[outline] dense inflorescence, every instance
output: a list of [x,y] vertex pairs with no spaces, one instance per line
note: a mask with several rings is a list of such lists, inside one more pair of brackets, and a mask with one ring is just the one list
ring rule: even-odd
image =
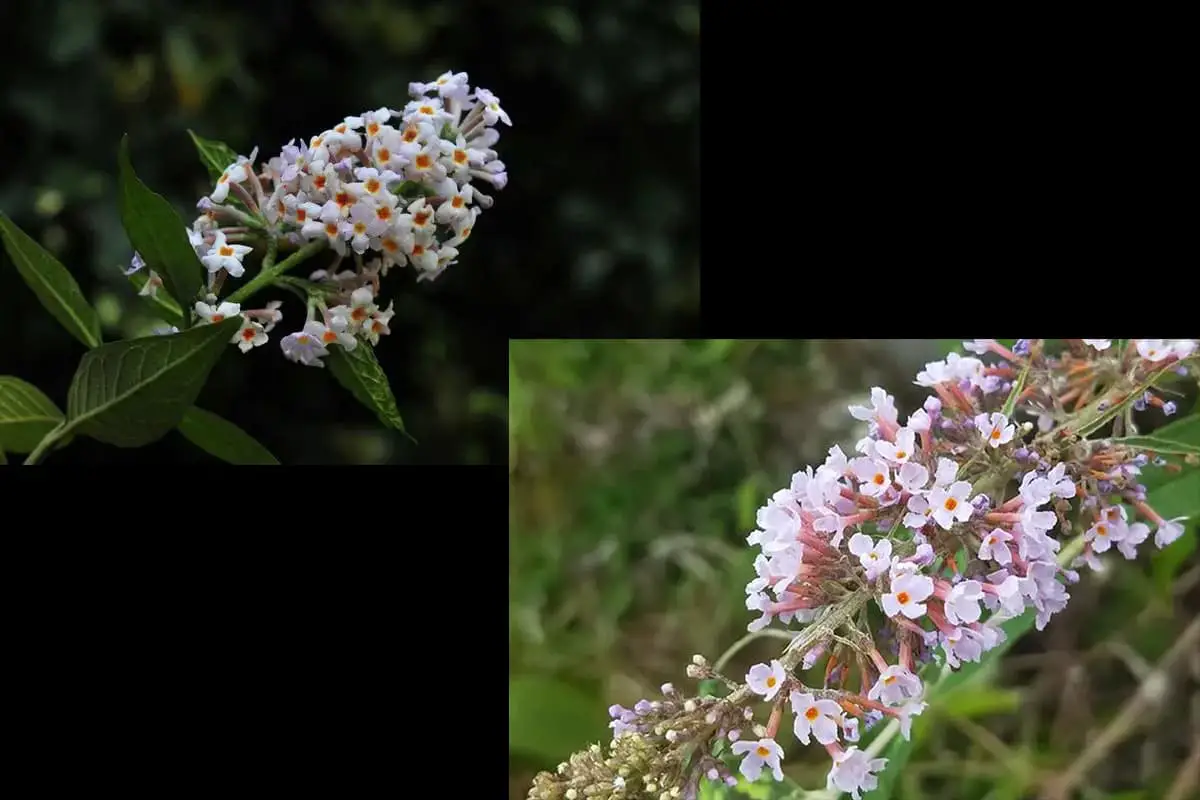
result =
[[[494,203],[484,187],[503,189],[507,182],[507,170],[494,148],[499,139],[497,123],[512,124],[497,97],[485,88],[471,89],[466,73],[447,72],[431,82],[409,84],[412,100],[400,110],[383,107],[348,118],[306,141],[290,141],[278,155],[256,166],[257,149],[226,166],[211,193],[197,203],[201,213],[186,232],[198,258],[209,273],[207,296],[191,305],[191,298],[177,298],[199,324],[241,314],[245,323],[233,340],[245,352],[266,342],[272,327],[282,319],[277,304],[245,311],[239,303],[217,299],[226,281],[244,276],[244,259],[258,244],[268,248],[263,270],[272,266],[276,251],[328,248],[337,256],[332,267],[314,272],[306,282],[280,277],[280,283],[307,296],[308,317],[303,328],[280,339],[286,357],[306,365],[323,366],[322,358],[334,344],[351,351],[361,340],[373,346],[388,332],[394,306],[379,306],[380,281],[394,267],[413,266],[419,281],[435,279],[454,263],[483,211]],[[153,296],[162,286],[162,278],[151,271],[140,293]],[[127,275],[145,266],[136,252]]]
[[[756,615],[747,628],[756,632],[775,622],[803,626],[781,658],[753,666],[740,684],[718,673],[697,655],[688,676],[723,681],[732,690],[725,698],[652,701],[610,709],[615,738],[603,789],[595,782],[588,797],[696,797],[700,780],[732,780],[726,761],[752,782],[766,771],[779,781],[784,753],[777,734],[788,711],[796,739],[823,747],[831,759],[826,788],[859,796],[875,787],[886,760],[856,746],[862,732],[884,719],[894,720],[904,738],[926,706],[921,667],[932,662],[952,668],[977,660],[1005,639],[1000,623],[1031,610],[1039,631],[1066,605],[1081,566],[1099,570],[1110,551],[1132,560],[1147,539],[1164,548],[1184,533],[1181,519],[1166,519],[1150,506],[1138,478],[1143,468],[1180,469],[1178,465],[1122,439],[1136,433],[1132,412],[1153,407],[1170,416],[1177,408],[1153,389],[1168,374],[1198,377],[1196,340],[1066,340],[1062,353],[1049,355],[1044,340],[1018,340],[1011,349],[988,339],[964,342],[966,351],[926,365],[914,382],[933,393],[902,422],[893,398],[882,388],[871,389],[869,404],[848,408],[869,430],[850,456],[835,445],[821,465],[802,469],[757,512],[757,527],[746,540],[759,550],[745,605]],[[570,761],[554,776],[544,774],[529,795],[537,800],[565,798],[572,772]],[[808,669],[827,656],[824,684],[809,687],[792,675],[796,667]],[[621,762],[621,741],[638,736],[640,762]],[[752,723],[753,707],[764,702],[772,709],[766,726]],[[1112,428],[1107,438],[1085,437]]]

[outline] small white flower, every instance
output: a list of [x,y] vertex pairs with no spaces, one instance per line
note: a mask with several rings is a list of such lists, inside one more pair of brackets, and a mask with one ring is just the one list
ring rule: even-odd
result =
[[263,326],[244,317],[242,326],[236,334],[232,337],[231,342],[237,344],[242,353],[246,353],[254,347],[260,346],[268,341],[268,337],[264,331]]
[[963,349],[980,355],[990,351],[991,347],[996,343],[996,339],[973,339],[975,340],[962,342]]
[[1091,543],[1091,549],[1097,553],[1104,553],[1114,544],[1120,540],[1122,531],[1106,520],[1102,519],[1090,527],[1084,534],[1084,540]]
[[484,121],[486,125],[495,125],[498,120],[509,126],[512,124],[509,115],[501,108],[498,97],[488,90],[481,88],[476,88],[475,99],[483,108]]
[[894,578],[891,583],[891,592],[883,595],[880,602],[885,613],[891,618],[901,613],[909,619],[916,619],[926,614],[927,608],[925,602],[933,593],[934,587],[932,579],[927,576],[910,573]]
[[866,496],[873,497],[882,494],[891,484],[891,477],[888,465],[882,461],[869,458],[858,458],[852,464],[853,472],[860,481],[859,492]]
[[214,203],[223,203],[228,195],[231,184],[245,182],[249,177],[247,166],[257,154],[257,147],[249,159],[240,156],[235,163],[227,167],[218,179],[215,189],[209,196]]
[[910,416],[907,422],[906,427],[918,432],[928,432],[931,427],[931,419],[928,413],[925,409],[916,409]]
[[307,366],[324,367],[324,363],[320,359],[329,354],[321,340],[326,327],[319,322],[312,320],[307,323],[302,331],[286,335],[281,341],[281,348],[288,359]]
[[1112,343],[1112,339],[1081,339],[1085,344],[1097,350],[1102,351],[1108,349]]
[[1196,340],[1185,339],[1183,340],[1174,340],[1171,344],[1171,350],[1174,355],[1180,359],[1188,358],[1197,350],[1198,344]]
[[1162,548],[1166,547],[1181,537],[1184,532],[1184,526],[1180,523],[1186,519],[1186,517],[1178,517],[1173,519],[1160,521],[1156,531],[1154,540],[1157,547]]
[[1136,522],[1128,525],[1125,536],[1121,541],[1117,542],[1117,548],[1125,558],[1131,560],[1135,559],[1137,555],[1136,548],[1148,538],[1150,530],[1148,525],[1140,522]]
[[910,462],[903,465],[897,475],[897,481],[902,488],[912,494],[922,491],[929,480],[929,473],[926,467],[916,462]]
[[946,486],[955,481],[959,467],[957,463],[951,459],[943,457],[938,459],[935,475],[934,486],[938,487]]
[[983,596],[982,584],[975,580],[966,580],[952,587],[947,595],[944,605],[945,616],[952,624],[957,625],[972,623],[978,621],[981,615],[980,602]]
[[907,502],[906,507],[908,512],[902,522],[904,526],[913,530],[919,530],[927,524],[932,516],[933,509],[925,496],[914,494]]
[[965,522],[972,516],[973,508],[968,499],[971,489],[971,484],[965,481],[956,481],[947,488],[936,487],[929,494],[929,504],[933,508],[932,515],[937,524],[944,529],[949,530],[955,522]]
[[812,694],[793,691],[790,696],[790,703],[795,714],[794,731],[797,738],[806,745],[810,743],[810,734],[821,744],[830,744],[838,740],[838,727],[843,715],[840,707],[835,701],[826,699],[816,700]]
[[1013,539],[1012,535],[1003,529],[995,528],[988,534],[984,536],[977,556],[982,560],[993,560],[1003,565],[1009,565],[1012,561],[1012,555],[1007,543]]
[[758,779],[764,766],[771,768],[775,781],[783,781],[783,776],[780,764],[783,753],[782,749],[773,739],[764,738],[756,741],[738,741],[733,743],[731,749],[734,754],[744,755],[739,770],[748,781],[753,782]]
[[1172,354],[1172,350],[1162,339],[1139,339],[1136,344],[1137,351],[1141,357],[1152,362],[1159,362]]
[[769,701],[775,697],[784,685],[786,678],[786,672],[781,662],[777,659],[772,661],[770,665],[764,664],[755,664],[749,671],[746,678],[747,683],[753,692],[763,696],[764,700]]
[[211,274],[223,268],[228,272],[231,277],[240,277],[244,272],[242,258],[254,248],[244,245],[228,244],[224,232],[217,230],[213,245],[200,260]]
[[912,457],[916,448],[915,441],[915,431],[908,428],[901,428],[897,431],[894,443],[884,440],[877,441],[875,448],[876,453],[884,459],[895,464],[907,464]]
[[833,757],[833,765],[827,777],[827,789],[837,789],[851,794],[853,800],[860,800],[862,791],[871,791],[879,785],[876,774],[886,767],[888,759],[882,758],[870,759],[866,753],[859,750],[857,746],[851,746],[841,753]]
[[850,414],[856,419],[863,421],[884,421],[895,425],[898,418],[894,400],[885,390],[879,387],[873,387],[870,392],[872,407],[857,405],[848,407]]
[[870,536],[862,533],[855,533],[848,542],[849,551],[854,555],[859,557],[860,563],[866,571],[867,580],[872,581],[889,568],[892,549],[892,542],[886,539],[880,539],[878,543],[874,542]]
[[996,448],[1011,441],[1015,434],[1015,425],[1009,424],[1008,419],[1003,413],[993,412],[990,416],[986,414],[979,414],[974,419],[975,426],[987,445]]
[[868,692],[868,699],[875,700],[889,706],[897,706],[902,705],[911,699],[921,698],[924,688],[920,679],[908,669],[901,665],[891,665],[882,672],[879,678]]
[[239,304],[227,302],[222,302],[215,306],[210,305],[203,302],[197,301],[194,306],[197,315],[210,323],[215,324],[222,322],[226,319],[240,314],[241,309]]
[[157,290],[163,286],[163,282],[160,276],[153,270],[149,270],[148,279],[138,293],[141,296],[147,296],[153,298],[157,296]]

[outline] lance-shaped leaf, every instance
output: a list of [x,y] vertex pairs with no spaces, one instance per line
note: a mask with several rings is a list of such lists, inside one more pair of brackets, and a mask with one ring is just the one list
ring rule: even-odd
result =
[[[176,301],[164,292],[155,292],[154,296],[146,295],[140,295],[139,299],[143,301],[144,305],[158,318],[181,329],[186,324],[182,310]],[[149,270],[142,270],[128,275],[132,284],[140,293],[149,278]]]
[[361,341],[353,351],[347,351],[340,346],[331,346],[326,363],[335,378],[361,403],[374,412],[384,425],[406,433],[392,391],[385,375],[375,356],[373,349]]
[[188,305],[201,286],[204,269],[187,237],[186,226],[175,210],[165,198],[149,189],[135,174],[129,158],[128,134],[121,141],[119,152],[119,205],[122,222],[134,250],[139,253],[146,264],[161,276],[170,295],[182,305]]
[[177,428],[191,442],[215,457],[232,464],[243,465],[279,465],[278,460],[261,444],[235,424],[213,413],[194,406],[186,410]]
[[125,447],[137,447],[153,442],[178,425],[187,409],[193,404],[211,370],[242,323],[239,315],[214,325],[203,325],[178,334],[154,336],[109,344],[88,352],[82,360],[70,387],[67,406],[68,428],[109,444]]
[[76,281],[63,264],[17,226],[4,214],[0,212],[0,231],[6,250],[21,276],[47,310],[77,339],[89,348],[98,347],[102,342],[98,315],[84,297]]
[[188,132],[195,145],[201,161],[205,166],[214,183],[219,179],[225,169],[237,161],[237,153],[224,143],[219,141],[205,139],[189,129]]
[[33,385],[12,376],[0,376],[0,447],[14,453],[31,453],[45,435],[63,420],[63,414],[48,397]]

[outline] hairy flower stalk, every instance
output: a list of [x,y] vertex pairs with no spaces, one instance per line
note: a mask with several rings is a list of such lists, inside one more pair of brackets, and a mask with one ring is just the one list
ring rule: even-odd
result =
[[[1004,641],[1002,622],[1032,609],[1038,631],[1067,604],[1079,566],[1101,569],[1101,556],[1113,549],[1129,560],[1152,534],[1161,549],[1182,535],[1181,519],[1164,519],[1149,503],[1138,480],[1142,467],[1181,468],[1118,437],[1135,434],[1134,409],[1177,410],[1154,391],[1158,380],[1172,373],[1200,378],[1196,341],[1068,339],[1057,355],[1048,354],[1045,340],[1018,340],[1012,350],[987,339],[963,343],[966,351],[926,365],[914,382],[933,392],[902,424],[892,396],[880,387],[872,388],[870,405],[848,409],[870,427],[852,458],[835,445],[821,465],[800,471],[757,512],[758,527],[746,540],[761,551],[753,562],[757,575],[746,587],[751,632],[777,622],[802,626],[778,660],[753,666],[742,683],[718,673],[699,655],[687,669],[689,678],[720,680],[731,690],[725,697],[684,697],[668,683],[663,699],[610,709],[614,736],[606,757],[598,744],[534,779],[531,800],[590,798],[696,798],[702,780],[736,783],[735,770],[752,782],[765,773],[782,779],[779,731],[788,718],[798,741],[824,748],[831,758],[826,787],[858,797],[874,788],[887,760],[873,757],[855,745],[862,732],[884,719],[895,720],[903,737],[926,707],[920,669],[931,662],[957,669]],[[822,685],[807,686],[792,673],[813,667],[821,656],[827,658]],[[766,726],[753,723],[755,707],[770,708]],[[1110,426],[1112,438],[1087,439]]]
[[[446,72],[433,82],[409,84],[412,101],[399,110],[384,107],[348,118],[305,142],[290,141],[276,157],[256,165],[257,147],[248,157],[240,156],[223,170],[212,192],[196,204],[201,213],[187,232],[198,258],[208,271],[208,295],[191,306],[192,298],[177,298],[191,321],[201,324],[240,313],[246,323],[233,340],[245,352],[266,342],[268,332],[282,318],[276,307],[245,311],[240,303],[268,284],[289,289],[306,300],[308,312],[303,328],[280,339],[285,357],[302,364],[321,367],[331,345],[351,350],[362,340],[373,346],[388,332],[394,306],[380,307],[381,281],[393,267],[413,266],[419,281],[435,279],[455,262],[483,210],[493,205],[490,189],[504,189],[508,172],[494,148],[499,139],[496,123],[512,124],[497,97],[486,89],[469,87],[467,73]],[[264,254],[259,274],[221,302],[220,295],[227,281],[244,277],[244,258],[257,249]],[[283,274],[326,248],[334,253],[333,264],[301,281]],[[153,271],[140,293],[153,296],[163,284]],[[137,252],[126,275],[145,267]],[[292,254],[277,264],[280,252]]]

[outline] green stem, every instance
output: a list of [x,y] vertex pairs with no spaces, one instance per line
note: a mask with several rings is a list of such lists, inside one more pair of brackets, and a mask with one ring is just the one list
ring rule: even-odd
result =
[[235,303],[241,302],[269,284],[277,278],[328,246],[324,240],[319,240],[306,245],[278,264],[269,266],[265,260],[263,267],[255,278],[230,295],[226,300]]
[[68,424],[64,421],[46,434],[33,451],[24,461],[24,465],[35,465],[39,464],[42,458],[53,448],[55,444],[67,434],[69,430]]

